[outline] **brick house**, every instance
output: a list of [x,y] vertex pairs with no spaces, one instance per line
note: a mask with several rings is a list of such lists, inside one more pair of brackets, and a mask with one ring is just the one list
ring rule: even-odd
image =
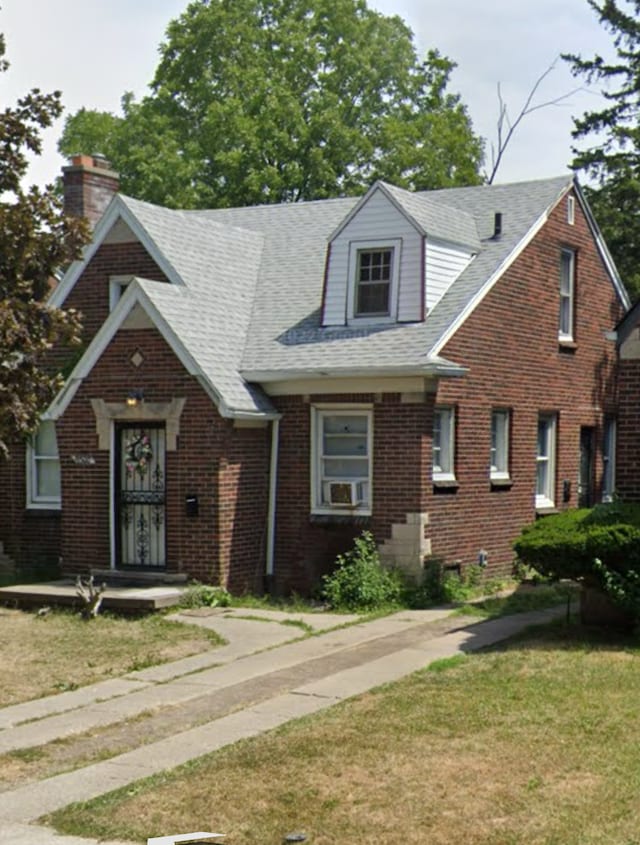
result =
[[[84,316],[84,349],[25,456],[3,467],[0,538],[14,559],[61,558],[63,572],[128,569],[180,574],[239,590],[259,588],[272,581],[278,590],[307,590],[365,526],[374,533],[384,560],[418,577],[428,555],[462,566],[481,561],[497,571],[511,568],[513,537],[538,514],[606,498],[612,494],[617,399],[615,326],[628,307],[628,299],[577,182],[570,176],[534,182],[411,193],[377,182],[363,197],[234,209],[176,212],[115,194],[97,225],[83,260],[70,268],[52,298],[55,305],[79,307]],[[77,160],[65,176],[96,216],[108,198],[110,176],[99,161]],[[91,179],[101,191],[97,208],[84,195]]]

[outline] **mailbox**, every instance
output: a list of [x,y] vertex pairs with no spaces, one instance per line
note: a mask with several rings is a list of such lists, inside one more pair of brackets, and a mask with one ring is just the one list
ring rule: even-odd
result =
[[194,494],[190,494],[185,497],[185,508],[187,517],[197,517],[199,512],[199,503],[198,496]]

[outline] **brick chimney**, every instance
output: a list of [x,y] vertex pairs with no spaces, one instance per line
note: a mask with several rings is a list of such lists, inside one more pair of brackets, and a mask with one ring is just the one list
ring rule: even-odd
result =
[[63,176],[64,210],[66,215],[88,218],[92,230],[105,211],[112,197],[119,190],[119,174],[113,171],[109,161],[101,155],[76,155],[71,157],[71,164],[62,168]]

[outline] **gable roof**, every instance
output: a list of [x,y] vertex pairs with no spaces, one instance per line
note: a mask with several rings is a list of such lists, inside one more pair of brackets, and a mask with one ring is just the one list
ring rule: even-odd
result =
[[376,191],[382,192],[399,211],[404,215],[420,234],[439,240],[458,244],[469,248],[473,251],[479,250],[481,246],[474,218],[464,210],[449,208],[444,202],[433,202],[433,192],[423,192],[415,193],[393,186],[382,181],[376,181],[362,198],[355,203],[328,238],[330,242],[334,241]]
[[[321,327],[321,307],[327,244],[362,205],[364,199],[350,198],[228,209],[181,211],[169,210],[121,196],[115,199],[95,232],[97,245],[119,218],[123,219],[174,284],[140,280],[122,299],[71,377],[81,378],[105,338],[112,336],[135,304],[145,308],[220,404],[224,415],[271,415],[274,409],[256,382],[311,377],[396,374],[452,375],[464,372],[459,366],[441,357],[441,349],[545,222],[556,203],[575,185],[572,175],[525,183],[440,190],[413,194],[379,182],[370,190],[381,190],[426,236],[469,246],[477,254],[421,323],[358,327]],[[591,216],[587,216],[622,303],[628,304],[625,293]],[[74,266],[58,288],[60,305],[83,269]],[[493,237],[495,212],[503,213],[502,236]],[[98,247],[94,244],[85,257],[84,266]]]

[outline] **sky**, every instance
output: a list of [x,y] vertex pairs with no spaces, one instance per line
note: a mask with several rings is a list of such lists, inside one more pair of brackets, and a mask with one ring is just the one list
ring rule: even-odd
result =
[[[572,117],[597,107],[601,101],[597,91],[585,89],[583,80],[575,80],[559,56],[563,51],[588,56],[611,53],[611,39],[585,0],[369,0],[369,6],[386,15],[399,14],[413,30],[419,55],[434,47],[457,63],[448,90],[459,93],[469,112],[476,133],[485,138],[489,165],[499,109],[497,85],[513,119],[518,114],[537,79],[558,60],[542,84],[532,105],[552,100],[580,88],[561,104],[540,109],[524,118],[508,147],[496,181],[504,182],[543,178],[565,173],[572,157]],[[121,95],[132,90],[138,99],[144,95],[158,60],[158,47],[169,21],[185,10],[188,0],[27,0],[0,0],[0,31],[5,34],[10,70],[0,76],[0,95],[3,109],[34,86],[44,91],[61,90],[66,111],[72,113],[84,106],[119,113]],[[32,162],[27,182],[41,184],[55,180],[65,162],[55,148],[63,126],[63,119],[45,133],[43,154]]]

